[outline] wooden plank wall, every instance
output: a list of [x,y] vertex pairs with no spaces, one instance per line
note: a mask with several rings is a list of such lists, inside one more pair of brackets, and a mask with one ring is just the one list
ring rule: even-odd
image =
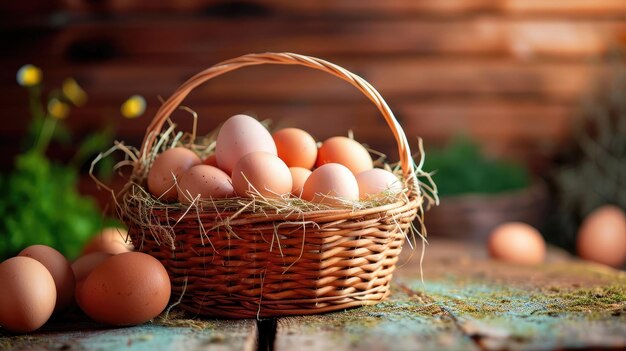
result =
[[[137,144],[159,103],[157,96],[167,97],[186,77],[219,61],[250,52],[289,51],[323,57],[366,77],[382,93],[401,121],[409,138],[423,137],[428,145],[439,144],[456,133],[468,133],[480,139],[492,154],[506,154],[529,162],[534,168],[544,169],[553,151],[568,138],[570,124],[582,99],[599,75],[611,72],[601,59],[617,43],[626,41],[626,0],[383,0],[307,0],[291,1],[269,0],[180,0],[176,1],[102,0],[39,0],[4,2],[0,6],[0,111],[3,121],[0,134],[4,150],[0,159],[2,169],[10,165],[15,142],[25,127],[26,94],[15,85],[15,71],[24,63],[35,63],[43,68],[47,85],[57,85],[68,75],[74,76],[89,93],[89,103],[70,117],[72,128],[80,132],[97,126],[105,119],[118,124],[119,137]],[[273,118],[280,127],[290,125],[306,128],[319,139],[353,130],[358,139],[393,154],[393,140],[373,106],[353,88],[335,78],[300,68],[265,66],[238,71],[202,86],[185,102],[203,117],[202,128],[207,131],[232,114],[249,110],[262,118]],[[148,115],[133,121],[122,120],[118,112],[119,105],[128,95],[142,93],[149,101]],[[189,127],[189,118],[182,114],[177,120]]]

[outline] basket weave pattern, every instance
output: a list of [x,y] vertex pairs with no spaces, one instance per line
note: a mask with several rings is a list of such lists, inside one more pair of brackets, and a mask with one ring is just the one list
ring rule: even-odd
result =
[[[169,238],[150,235],[150,231],[128,220],[129,232],[135,246],[159,259],[165,266],[172,281],[172,294],[174,298],[182,296],[180,306],[194,313],[207,316],[235,318],[263,317],[319,313],[377,303],[389,295],[389,284],[410,225],[421,209],[423,199],[420,193],[406,136],[384,100],[374,88],[363,79],[332,63],[311,57],[288,53],[268,53],[247,55],[220,63],[196,75],[180,86],[162,106],[147,129],[140,156],[144,157],[150,150],[165,121],[195,87],[218,75],[246,66],[265,64],[281,64],[300,65],[324,71],[352,83],[376,105],[392,130],[397,143],[408,196],[393,203],[361,210],[344,209],[311,211],[302,213],[280,214],[244,212],[233,217],[234,212],[220,212],[207,208],[188,211],[176,207],[152,210],[153,224],[173,229]],[[122,219],[138,216],[140,204],[133,204],[128,190],[122,196],[126,204]],[[145,182],[146,169],[137,161],[133,171],[134,181]]]

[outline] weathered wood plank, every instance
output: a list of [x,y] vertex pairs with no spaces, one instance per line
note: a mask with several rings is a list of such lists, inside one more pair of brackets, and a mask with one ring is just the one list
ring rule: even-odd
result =
[[461,349],[478,350],[470,338],[462,334],[455,325],[454,320],[437,306],[417,295],[409,295],[396,289],[390,300],[377,305],[322,315],[280,318],[277,327],[277,332],[274,346],[276,351],[297,350],[365,350],[457,350]]
[[256,349],[256,322],[252,320],[230,321],[207,321],[186,323],[178,321],[178,326],[166,326],[159,324],[146,324],[132,327],[111,329],[101,325],[79,319],[72,322],[62,319],[45,326],[39,331],[26,335],[10,335],[0,329],[0,350],[89,350],[116,351],[122,349],[126,350],[143,351],[190,350],[251,351]]
[[[421,282],[417,258],[397,270],[393,298],[379,305],[326,315],[279,319],[276,340],[276,350],[285,350],[300,344],[304,350],[316,350],[328,345],[334,345],[336,350],[377,349],[386,350],[460,348],[490,350],[509,349],[516,350],[561,349],[587,347],[626,347],[626,274],[605,267],[573,260],[561,251],[552,251],[546,264],[536,267],[523,267],[504,264],[486,259],[484,249],[475,244],[432,240],[425,264],[425,281]],[[422,326],[417,321],[425,321]]]
[[587,347],[626,347],[626,274],[607,267],[572,259],[562,252],[551,252],[546,264],[535,267],[517,266],[487,259],[483,247],[474,244],[442,242],[433,241],[431,248],[435,255],[424,263],[425,283],[421,282],[418,269],[413,263],[398,271],[396,283],[430,297],[453,317],[464,334],[473,338],[482,349],[492,350],[507,349],[515,350],[560,349]]

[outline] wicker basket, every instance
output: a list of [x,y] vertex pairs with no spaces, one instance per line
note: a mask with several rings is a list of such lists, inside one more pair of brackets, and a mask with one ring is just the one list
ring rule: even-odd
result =
[[[316,58],[290,53],[267,53],[247,55],[220,63],[197,74],[180,86],[160,108],[148,129],[138,156],[145,157],[169,116],[195,87],[217,76],[243,67],[264,64],[299,65],[330,73],[354,85],[376,105],[392,130],[397,142],[407,197],[394,203],[361,210],[342,209],[313,211],[287,215],[244,212],[227,221],[223,220],[234,214],[207,210],[186,212],[176,207],[151,210],[152,224],[174,229],[169,241],[150,232],[130,220],[141,210],[129,202],[130,182],[121,196],[126,205],[121,215],[129,227],[129,233],[136,247],[160,260],[166,268],[172,281],[172,297],[180,300],[180,307],[200,315],[233,318],[263,317],[320,313],[380,302],[388,296],[391,277],[410,226],[422,207],[423,201],[406,137],[400,125],[380,94],[365,80],[336,65]],[[133,171],[134,184],[145,184],[146,168],[136,161]],[[230,235],[222,226],[228,226],[237,236]],[[205,233],[203,228],[214,228]]]

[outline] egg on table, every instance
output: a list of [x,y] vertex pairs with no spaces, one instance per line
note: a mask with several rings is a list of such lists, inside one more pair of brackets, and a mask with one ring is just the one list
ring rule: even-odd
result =
[[294,128],[286,128],[277,131],[272,135],[277,149],[278,157],[282,159],[288,167],[300,167],[310,170],[315,165],[318,150],[315,139],[308,133],[302,129]]
[[24,333],[33,331],[39,328],[48,321],[54,310],[57,297],[54,279],[46,267],[38,261],[29,257],[19,256],[8,259],[0,264],[0,281],[3,285],[0,289],[0,326],[12,332]]
[[109,253],[103,252],[95,252],[82,256],[73,262],[71,266],[76,281],[75,286],[75,296],[78,301],[79,295],[78,291],[82,288],[84,281],[91,272],[98,266],[113,255]]
[[328,163],[337,163],[345,166],[355,175],[373,168],[373,162],[368,150],[355,140],[341,136],[335,136],[324,141],[318,151],[316,166],[319,167]]
[[623,210],[617,206],[609,205],[605,205],[595,210],[586,217],[581,226],[578,232],[577,243],[577,252],[584,259],[615,267],[622,267],[626,261],[626,216]]
[[183,172],[194,166],[198,165],[202,163],[201,159],[192,151],[183,147],[176,147],[167,150],[157,156],[154,161],[149,171],[147,182],[149,192],[156,197],[163,201],[173,201],[177,199],[177,189],[175,185],[175,180]]
[[235,191],[239,196],[250,197],[256,193],[266,197],[278,197],[290,194],[292,189],[293,182],[290,171],[286,164],[279,158],[272,154],[260,151],[248,154],[241,158],[234,167],[232,175],[232,181]]
[[234,196],[235,193],[230,176],[220,169],[209,165],[197,165],[182,173],[178,182],[178,200],[182,203],[191,203],[197,198],[203,199],[216,198],[225,198]]
[[337,163],[327,163],[314,170],[307,179],[303,187],[302,198],[308,201],[335,206],[344,204],[343,200],[351,201],[355,201],[359,200],[359,188],[355,177],[347,167]]
[[159,315],[166,307],[171,294],[171,283],[166,270],[158,260],[147,254],[139,252],[129,252],[112,256],[96,267],[85,279],[81,289],[77,290],[79,307],[92,319],[102,323],[121,326],[141,324]]
[[55,312],[61,312],[68,308],[74,301],[75,277],[70,264],[66,258],[58,251],[51,247],[44,245],[32,245],[21,251],[18,256],[30,257],[42,263],[50,273],[55,283],[56,291],[56,295]]
[[519,222],[508,222],[498,226],[492,231],[488,240],[488,251],[491,257],[500,260],[512,263],[526,265],[535,265],[543,262],[546,254],[546,247],[545,242],[541,234],[533,227],[527,224]]
[[112,254],[117,254],[131,251],[133,250],[133,246],[128,235],[128,233],[125,229],[112,227],[108,227],[103,229],[99,234],[91,239],[85,246],[82,252],[82,256],[94,252],[104,252]]
[[268,130],[259,122],[255,119],[246,115],[240,114],[231,117],[225,122],[220,129],[217,136],[215,152],[217,163],[220,169],[224,170],[227,174],[231,174],[237,162],[246,155],[253,152],[265,152],[277,156],[277,151],[276,146],[272,137]]

